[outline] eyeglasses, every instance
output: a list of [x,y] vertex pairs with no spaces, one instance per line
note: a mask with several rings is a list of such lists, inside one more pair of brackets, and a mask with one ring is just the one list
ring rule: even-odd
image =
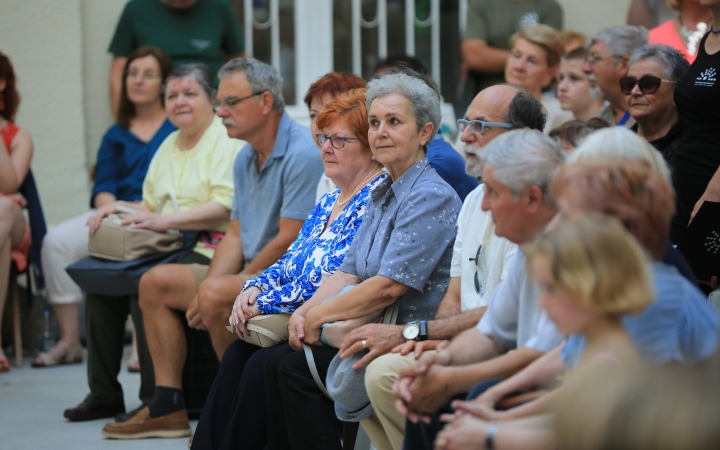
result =
[[492,122],[488,122],[480,120],[472,120],[458,119],[457,122],[459,131],[462,133],[467,127],[469,124],[470,129],[473,134],[482,135],[486,127],[497,127],[511,129],[516,127],[510,123]]
[[620,79],[620,88],[623,94],[630,95],[635,86],[638,85],[642,94],[653,94],[658,90],[662,82],[676,84],[677,82],[649,75],[645,75],[638,80],[634,77],[630,76],[626,76]]
[[125,72],[125,77],[128,78],[134,79],[138,77],[146,81],[150,81],[160,77],[160,74],[153,72],[151,72],[129,71],[131,72]]
[[587,55],[586,60],[586,61],[589,65],[593,65],[599,60],[611,58],[613,59],[617,59],[622,57],[622,55],[617,55],[601,54],[593,52],[592,52]]
[[334,135],[331,136],[322,134],[322,133],[315,134],[318,144],[322,146],[326,141],[330,140],[332,147],[336,149],[340,149],[344,148],[346,142],[349,141],[360,140],[360,138],[351,138]]
[[268,90],[264,90],[248,95],[249,96],[239,98],[233,97],[226,98],[225,100],[216,99],[213,103],[213,107],[216,112],[222,107],[226,110],[229,110],[241,102],[245,100],[264,93]]
[[475,262],[475,267],[474,284],[476,292],[480,295],[484,294],[485,287],[484,274],[484,260],[482,251],[484,246],[481,243],[477,251],[475,258],[469,258],[469,260]]

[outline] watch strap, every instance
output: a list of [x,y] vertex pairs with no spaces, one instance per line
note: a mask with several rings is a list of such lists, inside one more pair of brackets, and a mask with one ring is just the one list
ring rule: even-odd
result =
[[499,427],[495,424],[491,424],[488,428],[486,432],[485,445],[486,450],[494,450],[495,448],[494,438],[496,433]]
[[427,323],[428,322],[424,320],[420,320],[418,323],[419,329],[420,329],[418,337],[418,341],[424,341],[428,339]]

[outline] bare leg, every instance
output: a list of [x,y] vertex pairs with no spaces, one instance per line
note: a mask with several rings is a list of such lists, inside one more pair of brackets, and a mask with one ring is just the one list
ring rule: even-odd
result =
[[177,311],[186,311],[188,306],[195,296],[197,290],[194,277],[188,265],[171,264],[158,266],[147,272],[142,278],[140,283],[139,296],[140,305],[143,312],[143,321],[149,349],[152,357],[155,373],[155,385],[182,389],[182,371],[186,355],[186,344],[182,321],[184,318],[178,316]]
[[75,303],[69,304],[58,304],[52,305],[53,310],[57,320],[60,333],[60,340],[72,347],[80,346],[79,333],[79,304]]
[[7,197],[0,196],[0,359],[5,359],[6,357],[2,349],[1,334],[1,327],[4,308],[8,288],[11,257],[10,258],[12,245],[17,245],[22,239],[24,234],[25,222],[19,207]]
[[242,289],[244,279],[236,275],[224,275],[206,278],[199,287],[198,300],[198,306],[204,324],[210,332],[212,344],[220,361],[225,350],[238,336],[233,333],[228,332],[226,328],[233,304]]

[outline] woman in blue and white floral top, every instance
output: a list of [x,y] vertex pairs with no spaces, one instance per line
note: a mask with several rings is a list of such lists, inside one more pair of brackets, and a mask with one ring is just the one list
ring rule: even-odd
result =
[[[235,303],[231,320],[240,338],[248,334],[244,324],[247,318],[259,314],[292,313],[314,294],[320,284],[339,268],[362,221],[371,190],[387,176],[372,156],[368,140],[368,123],[365,102],[365,89],[356,89],[339,95],[317,118],[318,134],[326,174],[339,188],[324,195],[306,220],[297,238],[283,257],[257,277],[247,282]],[[225,352],[216,379],[205,403],[193,441],[193,448],[210,449],[265,449],[267,435],[267,413],[263,366],[275,347],[261,348],[239,339],[231,344]]]

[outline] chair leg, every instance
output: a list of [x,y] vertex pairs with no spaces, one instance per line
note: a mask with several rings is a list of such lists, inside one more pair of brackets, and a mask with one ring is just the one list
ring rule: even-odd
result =
[[16,367],[23,367],[23,347],[22,343],[21,320],[20,297],[15,273],[11,273],[11,278],[10,282],[12,299],[14,343]]

